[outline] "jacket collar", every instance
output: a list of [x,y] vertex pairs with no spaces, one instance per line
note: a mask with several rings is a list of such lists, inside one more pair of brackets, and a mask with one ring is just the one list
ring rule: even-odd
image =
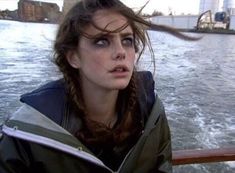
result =
[[96,157],[78,140],[74,137],[67,131],[39,112],[33,108],[27,105],[24,105],[4,124],[2,129],[3,133],[9,136],[28,141],[42,145],[59,150],[66,153],[70,154],[88,161],[105,168],[111,171],[108,167],[103,164],[103,162]]

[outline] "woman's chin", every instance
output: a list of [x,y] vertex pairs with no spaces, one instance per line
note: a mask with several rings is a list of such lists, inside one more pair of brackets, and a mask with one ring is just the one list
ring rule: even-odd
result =
[[125,89],[128,85],[130,83],[119,83],[112,86],[112,88],[116,90],[120,90]]

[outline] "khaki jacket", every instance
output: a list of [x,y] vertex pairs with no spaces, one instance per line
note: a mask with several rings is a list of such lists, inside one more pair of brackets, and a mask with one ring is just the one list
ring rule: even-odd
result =
[[[3,125],[2,134],[0,138],[0,173],[83,173],[110,173],[115,172],[108,167],[100,160],[76,138],[72,134],[50,119],[45,115],[26,103]],[[172,173],[171,157],[172,159],[170,132],[162,103],[156,95],[154,104],[146,122],[144,130],[141,136],[137,142],[127,154],[119,168],[116,172],[121,173]]]
[[[114,172],[106,166],[97,158],[84,146],[74,137],[68,132],[39,112],[25,104],[11,119],[6,122],[2,129],[3,133],[0,144],[0,172],[3,173],[33,173],[37,172],[46,173],[94,173],[98,172],[103,173],[109,173]],[[139,173],[162,172],[167,173],[171,172],[171,146],[169,130],[167,122],[160,99],[156,99],[156,101],[142,135],[135,146],[130,151],[125,158],[118,171],[120,173]]]

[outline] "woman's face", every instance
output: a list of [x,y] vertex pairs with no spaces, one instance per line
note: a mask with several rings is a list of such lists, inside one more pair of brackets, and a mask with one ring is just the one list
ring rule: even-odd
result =
[[[103,32],[97,29],[92,25],[88,25],[85,29],[85,32],[90,35],[95,36],[95,38],[87,38],[83,36],[80,39],[78,45],[77,54],[68,59],[71,65],[75,68],[79,69],[80,75],[82,82],[83,88],[101,89],[108,90],[115,90],[124,89],[128,85],[133,72],[135,60],[134,38],[132,29],[129,25],[120,31],[112,33]],[[127,23],[127,19],[119,13],[114,12],[110,10],[98,10],[94,15],[93,20],[98,27],[106,30],[113,31],[123,26]]]

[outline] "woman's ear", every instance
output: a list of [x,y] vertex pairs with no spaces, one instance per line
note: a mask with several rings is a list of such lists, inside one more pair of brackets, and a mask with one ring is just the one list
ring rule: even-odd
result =
[[80,58],[79,58],[77,53],[74,51],[69,51],[68,53],[67,51],[66,58],[68,62],[72,67],[76,69],[80,68]]

